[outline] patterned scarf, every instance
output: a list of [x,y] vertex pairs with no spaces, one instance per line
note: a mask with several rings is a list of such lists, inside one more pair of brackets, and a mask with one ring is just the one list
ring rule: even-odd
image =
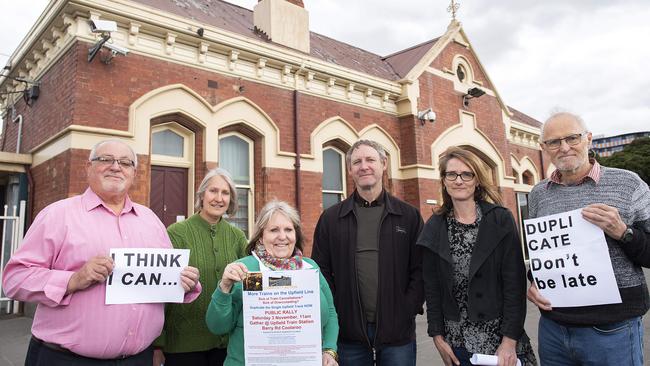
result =
[[265,266],[273,270],[294,270],[302,268],[303,256],[302,252],[296,247],[294,248],[294,252],[292,257],[286,258],[277,258],[272,256],[265,250],[264,245],[258,242],[256,246],[254,251],[257,256],[262,262]]

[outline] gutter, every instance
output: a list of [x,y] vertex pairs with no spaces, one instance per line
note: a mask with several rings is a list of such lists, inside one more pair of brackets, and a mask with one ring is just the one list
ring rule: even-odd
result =
[[20,153],[21,141],[22,134],[23,118],[22,114],[19,114],[19,115],[13,118],[12,120],[14,123],[18,122],[18,128],[16,146],[16,153]]
[[294,166],[295,168],[295,202],[297,211],[301,213],[301,198],[300,194],[301,180],[301,174],[300,167],[301,169],[300,156],[300,146],[298,129],[299,103],[299,95],[298,90],[294,90],[293,94],[294,109],[293,121],[294,133],[294,138],[295,160]]

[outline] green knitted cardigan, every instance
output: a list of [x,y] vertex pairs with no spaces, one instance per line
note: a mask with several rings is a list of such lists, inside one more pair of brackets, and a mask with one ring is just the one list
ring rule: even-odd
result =
[[166,304],[165,311],[165,321],[162,333],[154,342],[154,346],[162,348],[164,352],[171,353],[199,352],[215,348],[225,349],[228,344],[228,336],[217,336],[210,332],[206,326],[205,315],[214,291],[226,265],[245,256],[245,249],[247,241],[242,231],[222,218],[217,224],[211,225],[198,214],[194,214],[186,220],[170,225],[167,230],[174,248],[183,249],[190,249],[189,265],[199,269],[202,291],[198,298],[191,303],[183,304]]
[[[244,366],[244,344],[242,290],[242,282],[236,282],[229,293],[223,293],[218,287],[212,296],[212,301],[206,313],[206,322],[212,331],[218,334],[230,334],[227,356],[223,366]],[[337,315],[331,291],[324,277],[319,270],[320,294],[320,306],[322,349],[337,349],[337,343],[339,327]],[[259,271],[259,263],[255,257],[249,256],[237,261],[244,263],[249,271]],[[312,259],[304,257],[303,260],[308,263],[314,268],[318,269],[318,265]]]

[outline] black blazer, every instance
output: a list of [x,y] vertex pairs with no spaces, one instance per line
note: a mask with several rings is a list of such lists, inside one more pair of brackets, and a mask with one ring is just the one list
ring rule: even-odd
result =
[[[468,316],[471,321],[484,321],[503,316],[501,334],[517,340],[524,334],[523,328],[526,314],[526,278],[521,243],[513,217],[508,209],[481,200],[478,204],[483,215],[478,230],[478,237],[473,250],[470,262],[468,293]],[[446,218],[442,215],[433,215],[427,222],[416,244],[423,247],[423,275],[428,323],[428,333],[431,337],[444,334],[444,319],[458,321],[460,317],[458,306],[453,295],[453,265],[448,237]]]
[[[422,217],[416,208],[385,192],[384,200],[385,208],[381,221],[379,236],[379,269],[376,342],[377,347],[405,345],[415,338],[415,317],[417,313],[422,313],[423,297],[421,257],[422,248],[415,245],[423,225]],[[339,341],[368,344],[366,325],[359,296],[356,267],[357,223],[353,208],[353,194],[347,199],[325,210],[320,217],[314,233],[312,256],[319,266],[331,289],[339,319]]]

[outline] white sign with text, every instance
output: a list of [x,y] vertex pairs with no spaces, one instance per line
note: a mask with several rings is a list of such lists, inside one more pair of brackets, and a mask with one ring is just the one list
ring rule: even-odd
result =
[[581,214],[581,209],[523,221],[530,261],[530,265],[536,286],[544,297],[548,299],[553,307],[573,307],[617,303],[622,302],[614,275],[607,245],[603,230],[584,219]]
[[169,302],[174,303],[182,303],[184,298],[184,291],[181,284],[180,273],[189,263],[189,249],[137,248],[114,248],[109,252],[114,262],[113,272],[107,280],[105,304],[159,303]]
[[322,366],[319,271],[315,269],[251,272],[243,282],[243,308],[245,355],[246,366],[300,365],[305,366]]

